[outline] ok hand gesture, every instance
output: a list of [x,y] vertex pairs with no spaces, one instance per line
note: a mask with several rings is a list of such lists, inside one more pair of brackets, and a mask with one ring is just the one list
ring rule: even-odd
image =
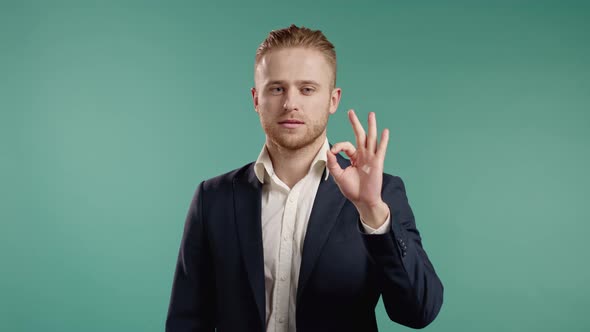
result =
[[[354,204],[364,222],[374,228],[378,228],[385,220],[389,212],[387,205],[383,201],[381,195],[384,161],[390,132],[386,128],[382,133],[379,145],[377,141],[377,127],[375,113],[370,111],[368,119],[368,134],[367,134],[353,110],[349,110],[348,115],[356,137],[356,147],[349,142],[341,142],[334,144],[332,148],[327,154],[328,168],[343,195]],[[336,155],[343,150],[351,161],[351,165],[343,170],[337,162]]]

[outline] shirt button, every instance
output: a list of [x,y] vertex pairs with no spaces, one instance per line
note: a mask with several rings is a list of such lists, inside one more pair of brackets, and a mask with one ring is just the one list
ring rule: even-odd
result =
[[283,238],[284,241],[288,241],[288,237],[285,235]]
[[284,322],[284,318],[282,317],[279,318],[279,323],[283,323]]
[[285,275],[284,277],[283,275],[280,279],[281,281],[285,281],[286,279]]

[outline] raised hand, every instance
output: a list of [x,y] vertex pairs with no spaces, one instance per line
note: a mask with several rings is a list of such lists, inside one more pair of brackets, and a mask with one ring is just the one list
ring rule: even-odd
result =
[[[380,226],[385,220],[389,211],[388,207],[383,201],[381,195],[384,162],[389,136],[389,130],[385,129],[381,135],[381,140],[377,144],[377,128],[375,112],[369,112],[368,123],[368,132],[367,134],[353,110],[349,110],[348,115],[356,137],[356,148],[351,142],[341,142],[334,144],[331,150],[327,152],[328,167],[343,195],[355,205],[363,221],[373,228]],[[343,170],[337,162],[336,155],[343,150],[351,161],[351,165]]]

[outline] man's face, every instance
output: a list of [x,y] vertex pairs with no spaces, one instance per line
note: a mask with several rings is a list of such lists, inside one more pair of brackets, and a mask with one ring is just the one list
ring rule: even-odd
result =
[[340,88],[332,89],[333,75],[331,67],[323,54],[317,50],[301,48],[286,48],[270,51],[261,59],[255,71],[255,86],[252,90],[254,106],[260,118],[261,124],[270,142],[288,150],[297,150],[315,142],[319,139],[323,140],[329,115],[336,111],[340,98],[341,92]]

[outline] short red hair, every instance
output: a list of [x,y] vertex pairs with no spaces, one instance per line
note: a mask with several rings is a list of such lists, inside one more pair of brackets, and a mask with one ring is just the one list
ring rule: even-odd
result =
[[276,30],[272,30],[263,42],[261,43],[256,52],[255,63],[255,69],[265,54],[273,50],[298,47],[313,49],[321,52],[325,57],[332,68],[333,75],[332,88],[336,85],[336,54],[334,46],[320,30],[312,30],[303,26],[299,27],[293,24],[287,28]]

